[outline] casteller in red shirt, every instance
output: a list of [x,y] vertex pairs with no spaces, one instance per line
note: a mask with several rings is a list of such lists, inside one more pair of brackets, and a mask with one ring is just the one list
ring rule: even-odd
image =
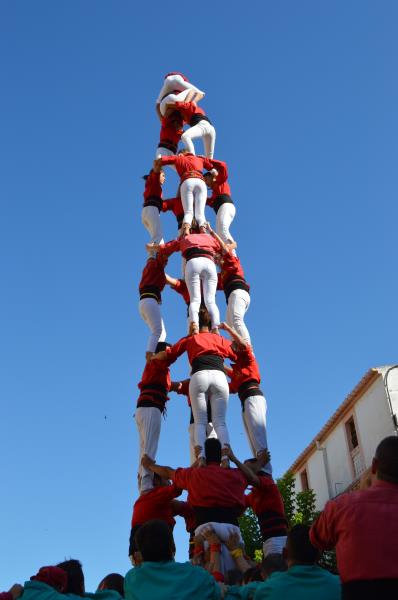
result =
[[160,139],[158,147],[163,147],[168,149],[176,155],[178,144],[183,133],[183,129],[182,127],[183,123],[181,115],[178,111],[175,111],[166,117],[162,118],[161,122]]
[[184,210],[180,196],[164,200],[162,204],[162,212],[172,211],[175,216],[177,221],[178,229],[181,228],[184,216]]
[[143,205],[144,207],[151,206],[157,207],[160,213],[162,206],[162,188],[161,179],[163,176],[162,171],[156,172],[158,171],[151,170],[149,175],[145,176],[144,202]]
[[204,180],[202,171],[206,169],[208,170],[212,168],[212,164],[208,158],[197,156],[190,153],[183,153],[173,156],[164,156],[159,159],[161,165],[172,165],[174,164],[178,174],[180,176],[181,182],[189,178],[199,178]]
[[165,403],[169,400],[168,395],[171,384],[170,371],[169,366],[174,362],[169,356],[166,360],[162,360],[154,358],[147,362],[143,372],[141,380],[138,385],[140,393],[137,403],[137,407],[156,407],[163,412],[165,408]]
[[258,474],[259,485],[253,488],[251,492],[245,496],[246,508],[251,508],[257,517],[263,541],[272,537],[287,536],[287,522],[282,498],[278,488],[272,477]]
[[191,365],[194,359],[204,355],[211,354],[224,358],[236,359],[236,355],[232,348],[232,342],[217,334],[209,332],[199,332],[198,334],[182,338],[174,345],[166,349],[168,359],[173,362],[181,355],[186,351]]
[[154,298],[159,303],[161,303],[161,294],[166,284],[166,279],[164,269],[167,260],[165,256],[158,256],[149,258],[143,270],[139,286],[140,300],[146,298]]

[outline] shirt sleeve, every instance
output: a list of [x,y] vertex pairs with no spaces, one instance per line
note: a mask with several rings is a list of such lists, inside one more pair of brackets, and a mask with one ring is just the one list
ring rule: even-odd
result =
[[176,155],[173,155],[169,156],[162,156],[161,159],[161,164],[164,165],[174,164],[176,162],[177,158],[177,156]]
[[179,240],[173,240],[164,244],[159,246],[159,248],[158,252],[161,256],[165,256],[167,257],[169,256],[180,249],[180,244]]
[[191,469],[189,468],[177,468],[174,473],[173,479],[173,483],[179,488],[187,490],[190,477],[189,478]]
[[336,525],[335,521],[337,508],[335,501],[331,500],[326,504],[324,509],[312,526],[309,533],[310,540],[313,545],[320,550],[326,550],[331,549],[337,544]]
[[218,174],[216,178],[216,183],[220,184],[224,183],[228,178],[228,171],[227,166],[225,162],[212,159],[213,167],[217,170]]
[[173,363],[181,354],[183,354],[186,350],[187,342],[187,338],[185,337],[183,338],[182,338],[172,346],[167,348],[166,350],[168,359],[172,360]]

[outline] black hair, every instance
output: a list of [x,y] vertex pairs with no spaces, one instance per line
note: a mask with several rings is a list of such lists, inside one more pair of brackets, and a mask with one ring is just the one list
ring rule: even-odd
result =
[[220,441],[216,438],[207,438],[204,445],[205,456],[207,462],[212,462],[221,463],[221,445]]
[[286,545],[288,557],[291,560],[299,564],[314,564],[319,559],[320,553],[311,543],[309,537],[309,531],[310,527],[308,525],[300,524],[294,526],[288,533]]
[[210,327],[211,323],[211,318],[207,309],[204,305],[201,305],[199,309],[199,328],[208,327]]
[[156,347],[155,352],[156,353],[166,350],[167,347],[171,347],[171,344],[166,342],[158,342]]
[[66,594],[70,593],[78,595],[83,596],[85,592],[84,576],[82,568],[82,565],[79,560],[74,559],[70,559],[55,565],[67,573],[68,577],[67,589],[63,592]]
[[144,561],[157,562],[172,561],[175,551],[175,546],[172,532],[167,523],[161,520],[155,519],[147,522],[141,526],[135,534],[135,545],[137,549],[141,554]]
[[244,572],[243,577],[243,584],[246,584],[255,581],[263,581],[263,578],[261,572],[261,568],[260,564],[250,568],[246,571]]
[[376,448],[375,457],[377,460],[377,473],[378,479],[398,484],[398,436],[388,436],[381,441]]
[[287,566],[286,561],[280,553],[270,553],[262,560],[261,569],[264,579],[268,578],[273,572],[282,571],[287,571]]
[[234,568],[229,570],[225,573],[225,577],[224,581],[225,585],[236,585],[240,586],[241,585],[243,580],[243,576],[242,572],[238,569]]
[[98,590],[112,590],[117,591],[124,598],[124,577],[120,574],[116,573],[112,573],[105,576],[98,586]]

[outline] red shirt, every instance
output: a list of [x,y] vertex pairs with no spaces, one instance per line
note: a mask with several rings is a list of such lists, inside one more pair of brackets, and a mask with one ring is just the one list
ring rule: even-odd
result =
[[181,197],[177,197],[165,200],[164,200],[162,204],[162,212],[172,211],[175,216],[177,220],[178,226],[180,227],[182,223],[184,215],[184,209],[182,204]]
[[203,332],[192,336],[184,337],[171,347],[166,348],[168,358],[173,362],[182,354],[186,351],[188,355],[188,359],[191,364],[194,359],[202,355],[211,354],[219,356],[223,358],[230,358],[235,361],[236,356],[232,349],[232,342],[231,342],[220,335],[208,332]]
[[258,364],[250,346],[247,346],[246,348],[237,353],[237,357],[236,362],[231,365],[232,369],[232,373],[229,374],[231,380],[230,385],[230,393],[237,393],[241,385],[247,381],[254,380],[260,385],[261,379]]
[[207,203],[209,206],[213,206],[214,201],[219,195],[224,194],[231,195],[230,185],[227,183],[228,175],[228,171],[226,163],[222,161],[211,159],[212,165],[213,163],[213,168],[217,169],[218,173],[212,189],[212,194],[210,198],[208,198]]
[[175,107],[180,113],[185,123],[189,124],[191,119],[195,115],[205,115],[205,111],[198,106],[195,102],[175,102]]
[[175,484],[179,487],[188,490],[188,503],[194,507],[241,507],[243,512],[245,504],[245,499],[244,492],[247,486],[247,482],[242,472],[238,469],[225,469],[214,463],[210,463],[206,467],[200,468],[180,468],[175,471],[173,479]]
[[186,178],[196,177],[203,179],[202,172],[204,168],[208,170],[212,168],[212,164],[209,159],[191,154],[180,154],[173,156],[165,156],[161,157],[161,165],[167,165],[174,164],[176,168],[177,172],[183,182]]
[[149,258],[143,270],[139,286],[139,293],[141,294],[146,293],[151,294],[159,301],[160,293],[164,288],[166,284],[166,281],[164,269],[164,265],[156,258]]
[[148,198],[152,196],[162,198],[162,187],[160,183],[160,173],[154,172],[156,171],[151,170],[145,182],[144,197],[144,205]]
[[133,508],[131,527],[138,525],[142,525],[148,521],[154,519],[159,519],[164,521],[173,528],[175,524],[175,520],[173,517],[174,511],[171,501],[175,498],[181,495],[182,491],[174,484],[167,486],[158,486],[140,496],[136,501]]
[[139,406],[144,402],[154,403],[162,407],[164,407],[165,402],[169,399],[167,395],[170,390],[171,382],[169,366],[174,361],[169,358],[165,360],[153,359],[147,362],[143,372],[141,380],[137,385],[141,392],[136,405]]
[[258,518],[260,528],[263,540],[276,536],[287,535],[287,522],[282,497],[277,486],[271,477],[263,476],[259,476],[260,483],[258,487],[253,488],[251,492],[245,497],[246,504],[246,508],[251,508]]
[[312,544],[321,550],[336,547],[337,564],[340,576],[343,583],[359,580],[398,578],[398,484],[378,480],[368,489],[344,494],[328,502],[323,511],[310,530],[310,539]]
[[213,259],[215,253],[220,252],[221,248],[220,243],[215,238],[208,234],[204,233],[200,233],[198,234],[190,234],[182,238],[168,242],[166,244],[159,246],[159,253],[164,256],[169,256],[173,253],[180,250],[183,255],[192,249],[204,250],[208,258]]
[[167,118],[163,118],[161,122],[160,139],[159,145],[164,144],[177,147],[183,132],[183,128],[176,129],[173,123],[173,119]]
[[179,279],[175,282],[177,283],[171,287],[176,291],[176,292],[182,296],[186,304],[190,304],[190,297],[188,289],[186,284],[184,280],[183,279]]
[[196,521],[195,514],[191,506],[186,502],[182,501],[174,500],[172,504],[173,514],[175,516],[180,516],[184,518],[187,532],[192,532],[196,527]]
[[228,252],[222,256],[221,271],[218,275],[218,289],[224,289],[224,286],[230,281],[236,277],[243,278],[244,280],[244,271],[238,257],[234,256],[231,252]]

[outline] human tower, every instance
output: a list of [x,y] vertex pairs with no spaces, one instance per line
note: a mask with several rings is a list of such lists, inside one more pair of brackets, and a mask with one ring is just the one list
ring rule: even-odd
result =
[[[140,391],[135,416],[140,442],[138,481],[141,496],[153,488],[154,473],[142,465],[142,456],[147,455],[153,462],[156,458],[162,418],[170,390],[185,395],[191,407],[190,442],[191,463],[199,467],[206,465],[204,450],[205,441],[208,436],[218,437],[222,448],[221,466],[229,469],[230,438],[226,423],[226,413],[230,393],[237,393],[241,401],[243,423],[253,457],[257,457],[267,448],[266,425],[266,402],[260,387],[260,374],[244,317],[250,303],[250,288],[236,252],[237,245],[230,232],[236,209],[231,196],[226,162],[214,159],[216,130],[199,103],[205,94],[180,73],[174,72],[166,75],[157,102],[156,109],[161,122],[160,139],[151,171],[145,178],[145,185],[142,221],[151,238],[146,247],[148,255],[139,286],[139,311],[150,332],[146,348],[146,363],[138,386]],[[167,284],[182,296],[188,308],[188,333],[173,345],[166,342],[166,332],[161,309],[162,292]],[[162,194],[166,166],[175,169],[181,180],[175,199],[163,200]],[[170,366],[186,351],[191,369],[185,381],[171,381]],[[172,210],[177,221],[176,239],[165,243],[163,239],[161,213]],[[171,278],[165,271],[169,255],[181,252],[183,278]],[[220,322],[220,311],[216,301],[216,289],[223,290],[227,306],[225,322]],[[205,207],[213,209],[216,216],[215,231],[208,223]],[[204,155],[196,155],[193,139],[203,141]],[[263,470],[272,473],[269,461]],[[231,339],[220,334],[222,328]],[[212,192],[208,198],[207,187]]]

